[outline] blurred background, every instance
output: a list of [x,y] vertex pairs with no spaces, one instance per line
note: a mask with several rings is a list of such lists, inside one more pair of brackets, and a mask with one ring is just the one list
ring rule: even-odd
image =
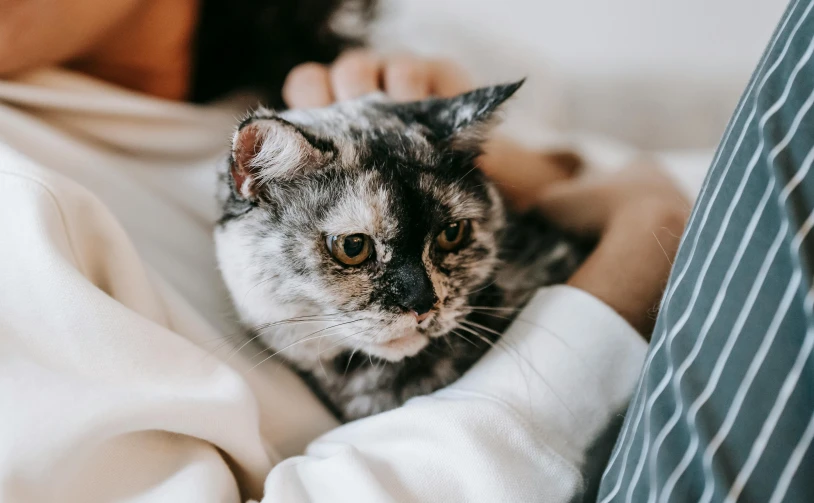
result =
[[442,54],[462,62],[476,77],[479,84],[527,76],[529,80],[509,116],[512,133],[530,143],[540,143],[556,131],[598,134],[644,150],[686,150],[714,148],[788,1],[780,0],[381,0],[381,13],[373,33],[373,45],[384,50],[410,50],[424,54]]

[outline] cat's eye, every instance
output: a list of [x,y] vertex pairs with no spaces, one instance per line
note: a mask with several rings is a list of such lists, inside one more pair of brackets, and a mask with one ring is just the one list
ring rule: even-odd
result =
[[447,225],[436,238],[436,242],[441,249],[448,252],[455,251],[463,245],[470,231],[471,223],[469,220],[461,220]]
[[331,235],[326,237],[326,244],[329,251],[334,258],[343,264],[351,266],[359,265],[366,261],[372,254],[373,248],[370,237],[364,234],[354,234],[350,235]]

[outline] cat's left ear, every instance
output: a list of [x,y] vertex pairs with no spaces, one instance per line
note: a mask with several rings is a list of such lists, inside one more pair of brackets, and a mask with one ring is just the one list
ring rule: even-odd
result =
[[480,88],[451,98],[441,99],[431,99],[407,105],[414,106],[412,119],[422,123],[429,128],[435,139],[454,149],[466,150],[479,148],[492,128],[496,125],[499,108],[507,100],[523,85],[525,79],[516,82]]

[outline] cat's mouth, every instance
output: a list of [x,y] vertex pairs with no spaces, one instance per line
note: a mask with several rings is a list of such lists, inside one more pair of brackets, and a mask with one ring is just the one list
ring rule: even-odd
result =
[[398,361],[407,357],[413,356],[426,347],[429,342],[429,337],[425,334],[414,331],[389,340],[385,342],[370,344],[366,349],[367,353],[385,360],[392,361]]
[[402,316],[390,323],[386,330],[380,331],[377,337],[367,340],[363,350],[367,354],[389,361],[394,362],[416,355],[428,345],[432,339],[445,333],[443,320],[445,317],[442,311],[433,310],[432,315],[422,320],[417,321],[413,316]]
[[404,316],[401,320],[391,325],[388,336],[369,342],[366,352],[374,356],[390,361],[398,361],[416,355],[429,344],[430,336],[427,331],[433,321],[434,316],[421,321],[417,324],[412,317]]

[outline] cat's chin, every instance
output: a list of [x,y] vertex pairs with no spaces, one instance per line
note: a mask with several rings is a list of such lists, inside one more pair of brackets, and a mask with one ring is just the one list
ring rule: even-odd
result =
[[365,348],[365,352],[373,356],[389,361],[395,362],[414,355],[426,347],[429,342],[429,336],[417,332],[399,337],[383,343],[371,344]]

